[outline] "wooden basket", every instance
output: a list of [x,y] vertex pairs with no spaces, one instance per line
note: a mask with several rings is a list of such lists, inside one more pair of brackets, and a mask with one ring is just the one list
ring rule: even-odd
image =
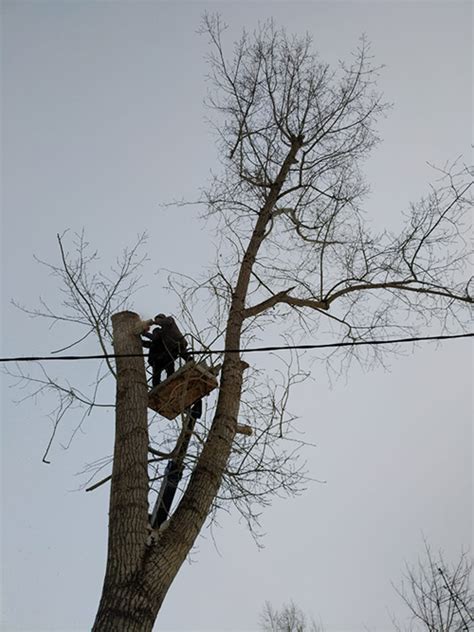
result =
[[175,418],[198,400],[207,395],[219,386],[214,374],[205,363],[196,363],[190,360],[168,378],[150,391],[148,397],[148,407],[171,420]]

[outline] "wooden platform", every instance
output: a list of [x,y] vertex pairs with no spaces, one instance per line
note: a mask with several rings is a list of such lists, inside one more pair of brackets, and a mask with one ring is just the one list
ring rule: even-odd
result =
[[216,377],[204,363],[196,363],[191,360],[163,382],[155,387],[149,392],[148,401],[148,407],[157,412],[161,415],[169,419],[173,419],[198,400],[207,395],[213,390],[219,386]]

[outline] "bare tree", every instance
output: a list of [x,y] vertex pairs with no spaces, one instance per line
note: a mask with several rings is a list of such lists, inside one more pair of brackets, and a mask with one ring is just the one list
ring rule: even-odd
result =
[[280,610],[274,609],[269,602],[266,602],[263,610],[260,616],[260,629],[264,632],[323,632],[322,626],[318,625],[312,620],[308,623],[306,614],[291,601],[289,604],[284,604]]
[[[253,525],[258,517],[258,507],[266,504],[274,493],[296,493],[305,479],[291,440],[292,416],[285,413],[290,385],[306,376],[295,355],[293,367],[284,365],[280,384],[262,382],[258,373],[249,371],[239,352],[264,331],[280,326],[282,336],[303,337],[309,331],[321,337],[330,332],[341,340],[369,341],[401,331],[414,334],[420,326],[438,322],[446,329],[463,326],[465,309],[473,302],[463,275],[467,251],[462,235],[471,183],[467,169],[454,165],[443,169],[429,194],[409,210],[406,228],[398,235],[373,235],[364,223],[361,205],[366,189],[359,165],[376,143],[375,122],[386,108],[375,88],[378,69],[373,66],[366,41],[362,41],[351,62],[333,71],[311,51],[311,38],[291,37],[268,22],[251,35],[244,33],[228,60],[223,45],[224,27],[217,16],[206,16],[201,30],[211,39],[209,106],[214,109],[223,169],[203,196],[209,216],[215,217],[222,242],[219,257],[211,274],[202,279],[172,278],[171,282],[182,298],[189,329],[208,345],[219,338],[224,344],[219,392],[200,425],[196,426],[184,456],[188,473],[182,478],[179,502],[162,529],[150,531],[148,512],[149,485],[161,476],[152,467],[180,449],[182,434],[178,426],[166,438],[148,420],[146,377],[139,334],[148,323],[130,310],[112,315],[114,352],[122,356],[109,368],[116,378],[116,434],[111,481],[108,557],[105,581],[94,630],[151,630],[168,590],[205,523],[215,510],[233,503]],[[98,303],[107,309],[94,308],[96,296],[82,287],[62,251],[62,277],[86,326],[103,340],[110,332],[108,293]],[[204,300],[203,323],[195,323],[193,306]],[[253,425],[252,437],[237,434],[240,420]],[[81,279],[84,269],[81,263],[76,271]]]
[[474,594],[470,581],[472,570],[472,561],[466,552],[462,553],[457,563],[452,565],[446,563],[441,553],[435,556],[425,542],[424,559],[420,559],[415,566],[407,565],[404,580],[397,592],[410,611],[410,624],[406,627],[395,621],[396,629],[400,632],[404,630],[425,630],[429,632],[468,632],[474,629]]
[[[144,504],[136,507],[133,522],[124,522],[118,513],[115,527],[142,553],[117,560],[113,544],[109,545],[109,564],[95,629],[150,629],[173,580],[217,501],[234,474],[241,474],[240,480],[263,480],[263,495],[280,490],[285,482],[266,466],[266,449],[275,452],[275,442],[264,441],[264,450],[235,449],[238,421],[247,401],[243,373],[248,366],[234,350],[243,349],[264,321],[294,316],[305,325],[324,318],[351,340],[366,340],[401,329],[412,333],[421,322],[440,321],[446,328],[460,323],[463,308],[472,302],[465,280],[458,280],[467,255],[461,235],[469,185],[465,172],[444,171],[444,179],[409,214],[408,225],[401,235],[372,236],[364,224],[359,203],[366,189],[358,165],[377,141],[373,123],[385,108],[373,85],[378,70],[372,66],[366,42],[362,42],[351,64],[333,72],[312,54],[310,38],[291,38],[268,22],[252,36],[244,33],[228,62],[222,42],[223,26],[217,16],[206,16],[202,30],[210,37],[210,104],[217,114],[216,128],[219,134],[224,175],[216,177],[205,198],[209,214],[218,216],[220,234],[224,235],[223,249],[214,273],[188,290],[194,295],[204,290],[206,303],[213,299],[224,341],[221,383],[211,425],[201,437],[191,472],[179,503],[166,526],[149,541],[145,539],[146,512]],[[133,612],[123,604],[125,599],[141,598],[147,607]],[[251,497],[246,486],[231,492],[233,497]],[[121,563],[122,575],[109,572],[113,565]],[[265,421],[256,415],[257,432]],[[267,412],[264,406],[256,404],[252,410]],[[128,501],[122,494],[121,506]],[[142,432],[147,431],[142,417]]]

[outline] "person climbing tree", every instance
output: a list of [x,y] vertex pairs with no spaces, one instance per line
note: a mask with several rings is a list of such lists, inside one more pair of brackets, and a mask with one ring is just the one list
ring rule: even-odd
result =
[[161,375],[164,369],[168,378],[175,372],[175,360],[179,357],[183,358],[186,362],[191,360],[191,356],[187,349],[187,343],[183,335],[179,329],[173,317],[160,313],[155,317],[154,321],[157,326],[152,332],[146,332],[141,335],[149,340],[142,340],[142,344],[145,348],[149,348],[148,361],[153,370],[152,383],[153,388],[161,382]]

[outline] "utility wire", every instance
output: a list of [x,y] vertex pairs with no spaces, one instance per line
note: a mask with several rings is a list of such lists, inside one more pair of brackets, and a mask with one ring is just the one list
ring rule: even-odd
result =
[[[344,342],[320,344],[312,344],[256,347],[244,349],[228,349],[193,351],[189,351],[189,355],[217,355],[227,353],[239,353],[266,352],[284,350],[302,350],[332,348],[362,346],[373,346],[423,341],[455,339],[473,337],[474,333],[468,333],[466,334],[444,335],[433,336],[415,337],[381,340]],[[0,358],[0,363],[13,362],[54,361],[68,361],[126,357],[144,357],[148,355],[146,354],[111,354],[89,355],[47,356],[30,356],[8,357]]]

